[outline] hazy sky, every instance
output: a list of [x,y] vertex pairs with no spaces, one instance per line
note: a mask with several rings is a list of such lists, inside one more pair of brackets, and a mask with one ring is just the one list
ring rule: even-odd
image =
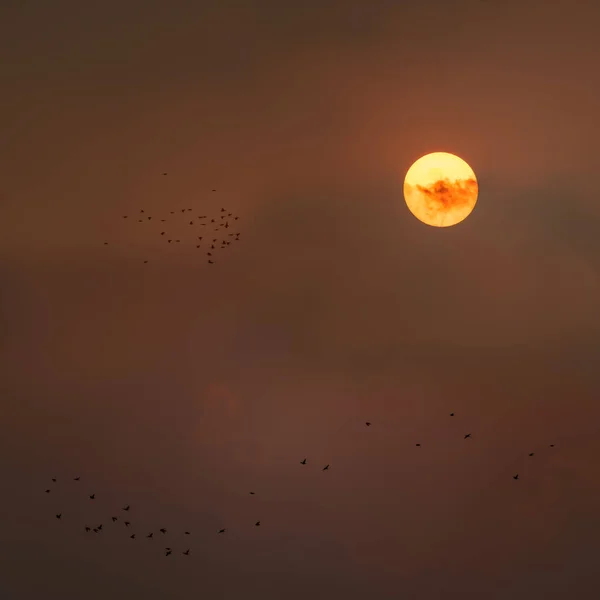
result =
[[[394,0],[133,1],[11,0],[0,5],[0,60],[1,482],[0,596],[9,600],[62,599],[373,600],[554,600],[599,597],[600,409],[600,204],[598,196],[600,9],[593,1],[536,0],[405,2]],[[402,198],[402,179],[411,162],[429,151],[455,152],[473,166],[481,188],[477,207],[467,221],[448,229],[429,228],[412,217]],[[233,211],[240,237],[209,266],[185,223],[163,225],[183,242],[167,246],[157,221],[186,206],[196,215]],[[138,540],[130,540],[121,522],[125,503]],[[165,540],[142,537],[160,527],[169,529]],[[100,523],[103,534],[85,534],[82,527]],[[156,220],[137,224],[139,209]]]

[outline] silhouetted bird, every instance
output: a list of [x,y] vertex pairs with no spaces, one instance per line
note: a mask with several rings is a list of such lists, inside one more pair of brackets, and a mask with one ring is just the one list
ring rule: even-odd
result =
[[529,453],[530,458],[531,457],[535,456],[534,455],[533,451],[532,453]]
[[96,528],[94,528],[93,531],[94,533],[98,533],[98,529]]
[[80,479],[80,477],[78,476],[74,478],[74,481],[79,481]]
[[366,422],[365,424],[366,426],[370,426],[372,424],[370,422]]
[[223,208],[221,208],[221,212],[225,212],[225,209]]
[[513,476],[513,479],[518,480],[519,478],[519,474],[517,474]]
[[123,218],[126,219],[127,217],[127,215],[124,215]]
[[190,221],[189,224],[192,225],[193,225],[193,221]]
[[50,493],[50,489],[46,489],[45,492],[46,493]]
[[254,495],[256,493],[252,491],[249,492],[250,495]]
[[198,236],[198,239],[201,240],[204,238],[202,236]]
[[161,175],[165,176],[167,175],[167,174],[166,172]]
[[91,528],[86,526],[85,529],[86,532],[90,532],[91,530]]
[[306,458],[301,461],[300,460],[300,464],[304,465],[307,464],[307,460]]
[[469,433],[470,434],[465,434],[464,439],[466,439],[471,438],[471,434]]
[[144,210],[142,209],[141,208],[140,213],[144,213]]
[[116,522],[117,521],[117,517],[112,516],[114,517],[112,517],[112,522]]
[[182,554],[187,555],[185,556],[189,555],[190,551],[188,548],[186,551],[182,552]]
[[225,529],[221,529],[217,532],[220,533],[224,533],[226,530]]
[[255,525],[256,526],[260,526],[260,520],[256,522]]
[[125,521],[124,524],[126,527],[129,527],[130,523],[129,521]]
[[330,465],[328,464],[321,470],[325,471],[328,470]]
[[101,524],[97,526],[98,531],[101,531],[103,526],[102,524]]
[[152,218],[150,215],[148,218],[147,216],[148,220],[149,220],[153,219]]
[[184,534],[186,535],[190,535],[190,532],[189,531],[185,531]]
[[94,500],[95,498],[95,492],[93,495],[92,493],[89,497],[89,499]]
[[550,444],[549,447],[554,447],[554,444]]
[[130,539],[135,539],[136,535],[137,534],[132,534],[130,537]]
[[165,235],[166,232],[163,231],[163,233],[162,231],[160,235]]
[[143,260],[144,264],[148,263],[148,260],[144,260],[144,262]]
[[171,243],[173,241],[170,239],[169,238],[168,243]]
[[60,513],[58,514],[56,514],[56,518],[59,519],[61,519],[62,514]]
[[214,264],[215,263],[211,260],[208,260],[209,265],[210,264]]
[[127,511],[129,511],[130,507],[130,505],[126,505],[122,510]]
[[169,556],[172,552],[173,551],[170,550],[166,551],[165,556]]
[[151,533],[146,536],[146,537],[150,539],[154,538],[153,537],[153,533]]
[[237,216],[233,218],[235,219],[233,220],[237,220],[240,218]]
[[454,416],[454,412],[450,413],[450,416],[453,417]]
[[416,447],[420,447],[422,445],[420,443],[416,443]]
[[166,534],[167,530],[163,528],[162,527],[159,531],[163,534]]

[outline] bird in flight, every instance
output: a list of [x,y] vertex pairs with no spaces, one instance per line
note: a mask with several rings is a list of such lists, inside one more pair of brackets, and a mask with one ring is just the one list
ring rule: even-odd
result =
[[130,524],[130,523],[129,521],[125,521],[124,524],[127,528]]
[[190,551],[190,549],[185,550],[187,551],[182,552],[182,554],[187,555],[185,556],[189,555]]
[[220,533],[224,533],[226,530],[225,529],[221,529],[217,532]]
[[534,455],[534,453],[532,452],[528,454],[530,455],[528,456],[533,457]]
[[129,511],[130,507],[130,505],[126,505],[122,510],[127,511]]
[[300,464],[305,465],[307,464],[307,460],[306,458],[301,461],[300,460]]
[[255,492],[251,491],[248,493],[251,495],[255,495]]
[[130,537],[130,539],[135,539],[136,535],[137,534],[132,534]]
[[186,535],[190,535],[190,532],[189,531],[185,531],[184,534]]
[[74,481],[79,481],[80,479],[80,477],[78,476],[74,478]]
[[117,521],[117,517],[113,516],[114,517],[110,517],[112,518],[112,522],[116,522]]
[[416,443],[416,447],[420,447],[422,445],[420,443]]
[[255,526],[259,527],[257,526],[260,526],[261,523],[260,520],[256,522],[255,525]]
[[455,413],[453,411],[452,413],[451,411],[450,416],[453,417]]
[[153,533],[149,533],[146,537],[150,539],[154,538],[153,537]]
[[469,433],[467,434],[465,434],[464,439],[466,439],[471,438],[471,434]]
[[52,482],[56,483],[55,482],[57,481],[56,478],[52,478]]
[[162,534],[166,534],[167,532],[168,531],[164,528],[162,528],[159,530]]
[[97,526],[97,530],[99,531],[102,531],[103,525],[101,524]]
[[61,513],[57,514],[56,515],[56,519],[61,519],[62,515]]
[[171,550],[167,550],[165,554],[165,556],[167,556],[171,555],[172,551]]
[[519,478],[519,474],[515,474],[513,477],[514,480],[518,480]]
[[371,422],[365,422],[366,427],[367,426],[370,426],[371,424]]
[[322,470],[324,471],[329,470],[329,466],[331,465],[327,464]]
[[91,528],[87,526],[86,525],[85,530],[86,532],[90,532],[91,530]]
[[50,489],[46,489],[45,492],[46,493],[50,493]]
[[94,500],[95,498],[95,492],[93,495],[92,493],[89,497],[89,499]]

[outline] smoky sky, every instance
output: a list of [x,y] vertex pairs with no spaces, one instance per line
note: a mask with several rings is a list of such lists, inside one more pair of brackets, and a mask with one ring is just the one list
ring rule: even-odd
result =
[[[600,446],[598,436],[600,207],[597,200],[598,13],[595,3],[471,2],[9,2],[0,7],[0,470],[3,543],[0,547],[0,596],[10,598],[596,598]],[[406,169],[423,154],[442,150],[462,157],[475,171],[480,194],[469,217],[452,228],[427,227],[410,214],[401,194]],[[185,221],[161,230],[161,217],[190,206],[193,215],[216,215],[222,207],[239,216],[240,239],[211,265],[200,259]],[[130,503],[139,537],[164,526],[170,532],[189,530],[192,554],[170,562],[144,539],[134,548],[108,520],[103,536],[85,537],[82,525],[101,522]],[[162,242],[160,232],[172,226],[177,249]],[[63,486],[44,495],[52,476]],[[140,208],[153,222],[137,224]]]

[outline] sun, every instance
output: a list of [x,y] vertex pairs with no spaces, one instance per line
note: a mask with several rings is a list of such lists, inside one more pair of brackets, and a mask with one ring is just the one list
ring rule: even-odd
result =
[[404,182],[404,195],[407,206],[413,215],[422,222],[428,225],[436,227],[449,227],[457,224],[466,219],[473,210],[478,199],[478,184],[473,170],[466,162],[457,156],[446,152],[435,152],[423,156],[413,163],[406,174]]

